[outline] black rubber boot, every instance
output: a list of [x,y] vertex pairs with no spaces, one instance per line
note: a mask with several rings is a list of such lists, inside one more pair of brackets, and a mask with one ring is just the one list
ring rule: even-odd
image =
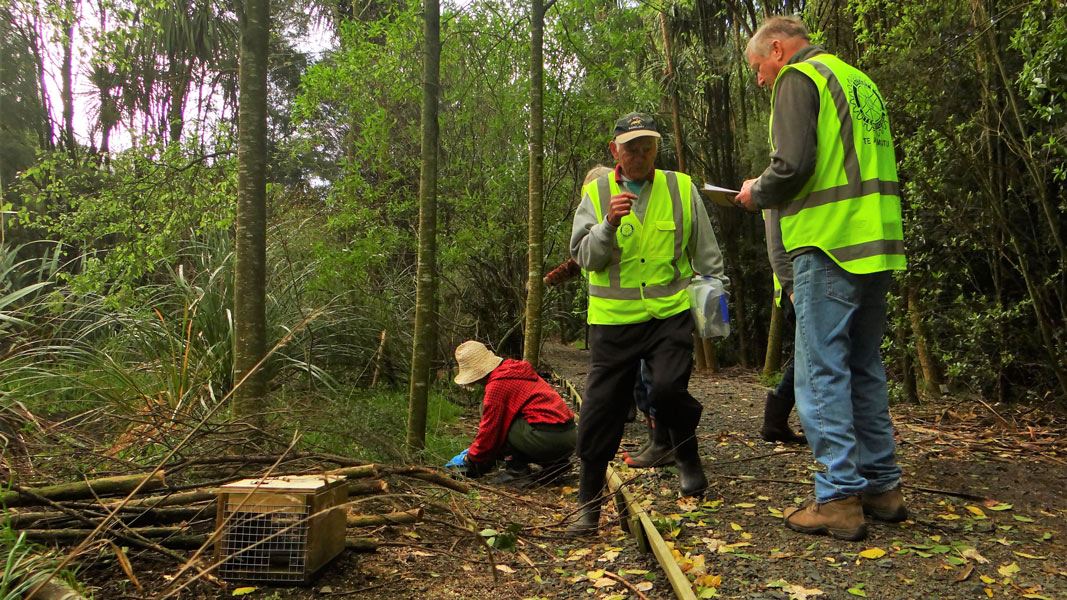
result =
[[694,431],[683,433],[672,429],[671,436],[675,448],[676,462],[679,474],[681,496],[702,496],[708,488],[708,481],[702,467],[702,463],[699,454],[699,445]]
[[796,400],[792,397],[776,394],[773,390],[768,392],[765,404],[764,419],[760,437],[769,442],[780,442],[792,444],[807,444],[806,437],[794,433],[790,428],[788,422],[789,415],[793,408]]
[[592,464],[582,461],[580,468],[578,498],[579,510],[577,514],[577,520],[569,525],[566,531],[568,535],[576,537],[591,536],[597,534],[601,512],[601,508],[604,498],[604,487],[606,476],[606,464]]
[[624,456],[624,463],[633,468],[645,468],[665,466],[675,463],[675,455],[671,441],[670,434],[666,427],[661,424],[658,426],[650,416],[647,421],[648,427],[649,442],[638,453]]

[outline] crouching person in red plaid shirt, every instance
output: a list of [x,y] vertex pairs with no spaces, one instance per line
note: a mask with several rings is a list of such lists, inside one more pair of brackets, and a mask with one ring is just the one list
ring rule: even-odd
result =
[[[444,465],[471,477],[477,477],[489,472],[500,458],[505,458],[505,470],[497,478],[498,482],[551,483],[570,471],[577,436],[573,413],[555,390],[539,376],[529,362],[498,357],[482,343],[471,340],[458,345],[455,355],[459,371],[454,380],[457,384],[485,387],[481,418],[476,436],[469,447]],[[531,463],[542,467],[535,473],[530,470]]]

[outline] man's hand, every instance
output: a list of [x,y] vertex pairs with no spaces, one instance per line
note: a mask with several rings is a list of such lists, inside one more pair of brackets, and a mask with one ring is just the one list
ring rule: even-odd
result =
[[613,226],[618,227],[622,218],[630,213],[633,202],[637,197],[635,194],[628,192],[622,192],[611,197],[608,214],[606,220]]
[[753,212],[759,210],[752,196],[751,191],[752,187],[756,180],[757,179],[748,179],[743,182],[740,192],[735,197],[735,204],[740,207]]
[[446,468],[464,469],[468,466],[467,457],[470,448],[465,449],[450,460],[443,466]]

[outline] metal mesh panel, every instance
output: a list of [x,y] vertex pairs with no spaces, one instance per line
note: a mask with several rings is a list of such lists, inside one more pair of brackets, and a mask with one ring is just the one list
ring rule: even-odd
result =
[[290,501],[275,505],[259,500],[254,507],[241,506],[240,498],[235,498],[221,504],[225,511],[223,515],[224,529],[220,541],[220,554],[222,561],[218,568],[221,578],[245,581],[304,581],[307,575],[305,571],[308,539],[308,504],[296,506]]

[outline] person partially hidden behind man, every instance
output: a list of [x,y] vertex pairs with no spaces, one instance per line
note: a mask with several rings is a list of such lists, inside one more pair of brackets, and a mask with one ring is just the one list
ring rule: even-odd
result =
[[735,200],[749,210],[766,209],[778,217],[783,249],[791,259],[796,327],[795,387],[797,407],[811,450],[825,470],[815,475],[815,499],[783,512],[786,527],[807,534],[829,534],[839,539],[860,540],[868,535],[865,514],[880,521],[899,522],[907,518],[888,405],[886,377],[879,351],[887,319],[887,293],[895,271],[906,269],[897,168],[886,105],[877,87],[866,74],[810,42],[807,30],[800,18],[770,16],[750,40],[745,54],[759,85],[772,87],[771,163],[758,178],[746,180]]
[[[505,359],[495,354],[480,342],[470,340],[462,343],[454,350],[459,371],[454,380],[457,385],[470,385],[484,388],[481,418],[476,436],[468,447],[444,465],[471,477],[478,477],[491,471],[499,459],[505,459],[505,470],[497,478],[497,482],[526,483],[550,483],[558,480],[569,472],[576,443],[576,429],[573,413],[555,390],[538,375],[530,363],[521,360]],[[539,465],[540,471],[531,472],[530,464]]]

